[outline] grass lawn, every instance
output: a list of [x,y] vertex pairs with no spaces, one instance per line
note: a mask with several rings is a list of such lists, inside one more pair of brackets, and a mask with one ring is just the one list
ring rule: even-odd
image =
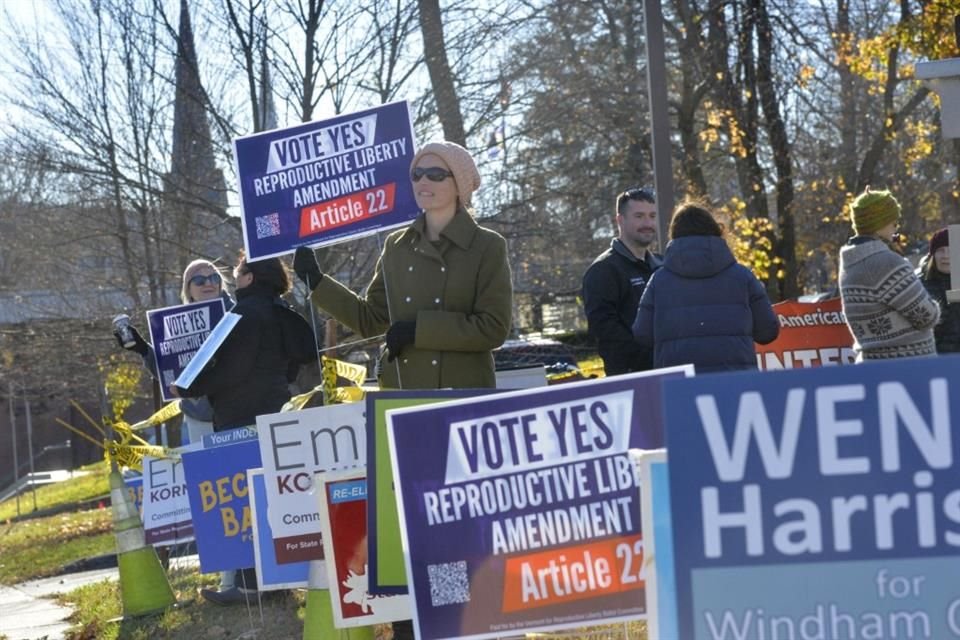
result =
[[300,592],[290,591],[263,596],[261,609],[237,605],[224,607],[211,604],[198,597],[197,590],[203,586],[214,587],[219,579],[219,574],[200,575],[195,567],[171,568],[168,574],[179,605],[159,615],[114,622],[107,622],[122,615],[122,605],[118,582],[106,581],[80,588],[59,598],[60,603],[73,607],[76,612],[70,621],[76,625],[68,640],[116,640],[146,640],[161,638],[172,640],[203,639],[233,639],[254,629],[258,630],[256,637],[280,640],[299,640],[303,633],[303,596]]
[[6,524],[0,524],[0,583],[10,585],[30,579],[55,575],[66,565],[75,561],[108,553],[115,552],[116,546],[112,525],[111,510],[107,508],[73,513],[67,513]]
[[[224,607],[211,604],[198,597],[197,590],[202,586],[215,586],[219,577],[215,574],[199,575],[195,567],[173,568],[168,575],[180,606],[160,615],[116,622],[107,621],[121,615],[122,609],[118,584],[114,582],[102,582],[79,589],[59,598],[60,603],[74,608],[76,612],[71,620],[76,626],[74,632],[67,636],[68,640],[147,640],[158,638],[173,640],[257,638],[273,640],[299,640],[303,637],[304,591],[288,591],[265,594],[259,607],[238,605]],[[556,634],[530,634],[529,638],[547,640],[561,636],[566,640],[647,640],[645,623],[630,623],[626,628],[622,625],[595,626]],[[389,625],[380,625],[375,630],[376,640],[389,640],[392,636]]]
[[[80,502],[108,495],[109,491],[109,468],[106,462],[99,462],[80,468],[90,473],[83,475],[79,475],[71,480],[42,486],[36,489],[37,510],[42,510],[68,503]],[[17,516],[16,498],[0,503],[0,523]],[[20,515],[27,514],[34,511],[32,494],[28,491],[20,496]]]

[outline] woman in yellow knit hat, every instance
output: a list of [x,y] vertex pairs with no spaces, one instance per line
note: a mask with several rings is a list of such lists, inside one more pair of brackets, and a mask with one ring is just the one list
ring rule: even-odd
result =
[[910,263],[892,248],[901,217],[901,207],[890,191],[873,191],[868,188],[849,205],[854,234],[840,250],[839,285],[846,321],[854,337],[857,360],[929,356],[936,355],[933,329],[940,317],[940,307],[931,297],[915,274]]

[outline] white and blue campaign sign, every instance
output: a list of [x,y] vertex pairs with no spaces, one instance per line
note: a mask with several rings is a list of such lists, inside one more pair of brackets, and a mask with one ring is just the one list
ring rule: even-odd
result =
[[253,430],[239,428],[236,435],[231,432],[215,433],[204,437],[204,444],[237,438],[236,442],[184,453],[182,459],[200,564],[201,572],[224,571],[255,566],[252,523],[249,502],[248,469],[261,467],[260,450]]
[[163,400],[169,402],[177,399],[169,395],[169,386],[176,380],[199,350],[216,325],[225,314],[223,299],[212,300],[146,311],[146,315],[153,347],[158,380]]
[[945,356],[823,369],[705,376],[664,385],[678,615],[678,637],[698,640],[898,638],[960,638],[960,440],[953,425],[960,423],[960,357]]
[[177,387],[188,389],[210,361],[241,319],[241,315],[230,312],[226,312],[207,337],[198,350],[190,360],[174,382]]
[[640,619],[645,616],[644,547],[640,521],[640,492],[629,450],[662,447],[662,385],[665,380],[694,374],[691,365],[538,389],[524,390],[387,412],[394,482],[398,490],[402,541],[418,639],[490,638]]
[[[143,494],[143,518],[146,543],[156,546],[172,545],[193,540],[193,526],[182,463],[180,457],[167,457],[161,458],[146,456],[142,460]],[[178,450],[182,452],[199,449],[201,444],[197,443]]]
[[234,142],[246,255],[253,260],[285,254],[302,245],[323,246],[403,225],[414,219],[419,212],[409,175],[410,166],[415,153],[415,142],[407,102],[395,102],[325,120],[312,122],[238,138]]
[[660,449],[649,451],[632,451],[631,455],[637,464],[640,480],[641,502],[641,519],[644,524],[644,539],[646,592],[648,613],[647,626],[649,638],[678,638],[676,620],[675,583],[673,561],[673,546],[668,471],[665,450]]
[[365,466],[366,428],[363,403],[346,403],[257,416],[258,435],[268,500],[270,505],[269,518],[277,562],[284,563],[323,559],[320,517],[314,482],[314,473]]
[[308,583],[309,562],[278,564],[274,550],[271,530],[267,516],[269,505],[263,473],[262,469],[249,469],[248,474],[248,486],[251,487],[250,502],[253,531],[254,549],[258,587],[261,591],[298,588],[306,588]]

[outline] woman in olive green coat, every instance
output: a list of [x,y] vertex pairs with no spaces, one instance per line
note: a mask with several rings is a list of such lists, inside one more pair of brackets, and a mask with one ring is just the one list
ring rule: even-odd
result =
[[495,387],[494,363],[491,351],[504,343],[511,325],[512,285],[504,237],[477,224],[470,212],[470,197],[481,182],[473,157],[462,147],[450,142],[430,142],[420,149],[411,163],[411,174],[416,200],[422,211],[413,224],[388,236],[366,294],[361,297],[320,271],[313,251],[305,247],[298,248],[293,265],[298,276],[313,289],[312,300],[315,305],[365,337],[386,333],[386,352],[381,356],[382,388],[422,389]]

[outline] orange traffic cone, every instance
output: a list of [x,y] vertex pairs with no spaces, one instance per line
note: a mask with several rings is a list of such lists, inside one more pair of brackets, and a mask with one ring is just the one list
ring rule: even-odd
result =
[[130,499],[120,473],[115,470],[110,473],[111,498],[115,533],[117,542],[118,560],[122,604],[125,618],[145,615],[162,611],[175,604],[176,600],[169,582],[153,547],[145,544],[145,534],[138,511]]

